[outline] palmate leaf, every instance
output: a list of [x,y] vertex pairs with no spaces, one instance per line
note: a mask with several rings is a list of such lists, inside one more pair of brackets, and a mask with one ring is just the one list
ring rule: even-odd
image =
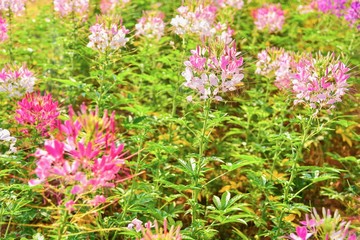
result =
[[253,164],[259,164],[263,162],[264,160],[256,156],[248,155],[237,155],[236,158],[237,156],[241,160],[233,164],[234,163],[226,163],[226,164],[221,166],[221,168],[230,171],[232,171],[245,166]]

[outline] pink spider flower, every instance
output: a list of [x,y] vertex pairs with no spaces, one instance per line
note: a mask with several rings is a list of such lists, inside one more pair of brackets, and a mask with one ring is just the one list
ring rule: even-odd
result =
[[289,237],[294,240],[300,240],[307,239],[312,236],[317,239],[338,239],[356,240],[357,236],[349,230],[351,222],[347,222],[342,220],[338,210],[335,211],[333,216],[328,208],[327,211],[324,207],[322,210],[322,217],[318,214],[315,207],[310,215],[306,214],[306,220],[299,222],[303,225],[296,228],[296,234],[292,233]]
[[147,38],[155,39],[159,40],[164,34],[165,24],[163,20],[164,18],[164,14],[160,12],[154,12],[156,13],[147,12],[143,17],[139,19],[137,24],[135,25],[135,29],[136,31],[135,36],[143,36]]
[[[183,85],[196,91],[200,95],[200,99],[205,99],[212,98],[218,101],[222,101],[222,97],[218,94],[236,90],[244,76],[242,72],[243,59],[240,55],[240,52],[236,51],[235,43],[226,45],[218,57],[213,50],[208,47],[203,48],[199,46],[194,50],[191,51],[192,55],[189,60],[184,62],[185,70],[182,74],[186,81]],[[188,96],[186,100],[192,101],[192,96]]]
[[17,15],[21,15],[21,14],[25,9],[25,0],[0,0],[0,11],[10,11],[14,14]]
[[130,32],[122,25],[122,21],[118,21],[118,23],[111,23],[109,28],[105,27],[108,25],[103,19],[98,18],[98,23],[90,27],[91,36],[89,36],[89,42],[86,46],[103,53],[107,51],[115,51],[120,48],[125,46],[129,39],[125,36]]
[[[170,227],[170,230],[168,230],[168,223],[166,217],[164,220],[163,227],[159,227],[159,223],[155,220],[153,224],[150,220],[142,226],[142,221],[136,218],[128,225],[128,229],[133,229],[135,226],[135,230],[142,233],[142,238],[139,240],[157,240],[155,239],[162,240],[181,240],[182,238],[181,234],[180,233],[180,226],[177,227],[173,226]],[[151,229],[154,228],[154,230]]]
[[11,67],[9,66],[4,67],[0,72],[0,92],[4,92],[8,94],[9,97],[21,97],[24,93],[28,93],[33,92],[33,88],[36,80],[33,73],[24,65],[20,67],[14,66]]
[[124,6],[130,2],[130,0],[101,0],[100,5],[100,9],[102,14],[107,14],[113,11],[116,7],[122,8],[126,7]]
[[86,16],[87,12],[89,8],[89,0],[55,0],[53,1],[54,5],[54,10],[59,13],[61,17],[65,17],[74,14],[78,15],[82,17]]
[[312,233],[308,233],[306,227],[302,227],[298,226],[297,228],[296,226],[296,234],[292,233],[291,233],[289,237],[291,238],[289,239],[296,240],[306,240],[312,236]]
[[346,12],[345,19],[349,22],[351,26],[357,25],[357,29],[360,30],[360,1],[353,1],[350,6],[347,10]]
[[292,77],[292,81],[293,91],[296,98],[294,102],[295,105],[301,103],[305,104],[316,110],[314,114],[315,116],[321,108],[330,110],[335,108],[335,102],[341,102],[341,97],[345,94],[348,89],[348,85],[347,81],[350,76],[347,72],[349,71],[345,64],[334,58],[334,54],[324,57],[319,55],[315,58],[303,58],[297,63],[295,72]]
[[268,4],[258,9],[254,10],[252,14],[255,20],[255,24],[258,30],[263,31],[267,30],[270,33],[281,31],[285,20],[284,13],[285,12],[281,9],[281,5],[277,4]]
[[38,132],[44,136],[46,136],[49,130],[52,130],[56,127],[57,119],[60,113],[58,107],[58,102],[53,102],[51,94],[45,94],[43,97],[39,92],[35,92],[26,94],[22,100],[18,102],[18,107],[15,118],[19,124],[26,126],[31,126],[36,128]]
[[216,4],[223,8],[226,7],[230,7],[234,8],[238,10],[242,9],[243,5],[244,5],[244,1],[242,0],[214,0],[215,4]]
[[258,54],[258,60],[256,63],[256,69],[255,73],[270,78],[275,77],[274,83],[277,88],[282,89],[291,89],[291,82],[292,70],[294,62],[292,53],[287,52],[283,49],[279,48],[268,48],[262,51]]
[[342,16],[345,9],[347,0],[316,0],[317,7],[321,12],[326,13],[330,13],[335,15],[339,17]]
[[124,169],[125,161],[123,149],[124,149],[124,144],[116,144],[115,121],[115,117],[114,113],[110,116],[105,112],[102,118],[99,115],[98,110],[88,112],[86,106],[82,104],[80,113],[76,114],[70,106],[69,115],[70,119],[58,125],[59,132],[55,138],[50,140],[46,140],[43,149],[39,149],[34,153],[37,159],[35,173],[37,178],[29,180],[29,185],[33,186],[43,184],[45,188],[57,188],[59,192],[69,197],[69,194],[76,196],[76,200],[66,208],[71,209],[78,201],[82,200],[92,206],[97,206],[107,200],[103,195],[97,195],[92,199],[87,195],[91,192],[95,192],[99,189],[115,187],[119,182],[123,180],[121,170]]
[[203,5],[198,5],[194,11],[190,11],[188,6],[183,6],[179,7],[177,11],[178,11],[179,15],[177,15],[172,19],[170,23],[173,27],[175,33],[182,36],[186,34],[194,34],[200,36],[201,39],[204,39],[205,37],[209,37],[213,35],[217,8],[212,5],[205,6]]
[[8,38],[7,32],[8,30],[7,28],[8,26],[5,19],[4,19],[0,17],[0,42],[3,42],[7,40]]

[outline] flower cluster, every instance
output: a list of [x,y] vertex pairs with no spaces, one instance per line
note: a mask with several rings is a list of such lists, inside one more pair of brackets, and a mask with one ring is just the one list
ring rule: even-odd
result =
[[80,112],[77,116],[70,106],[69,113],[70,119],[57,126],[59,131],[54,139],[46,140],[44,145],[44,149],[38,149],[34,155],[37,159],[35,171],[37,178],[29,181],[30,186],[42,184],[46,187],[55,188],[62,194],[68,197],[65,205],[69,210],[73,210],[75,204],[82,199],[89,205],[95,206],[106,201],[106,198],[102,195],[97,195],[91,199],[85,197],[90,193],[95,193],[96,189],[116,187],[117,182],[123,180],[119,173],[125,164],[123,144],[116,144],[115,127],[115,117],[114,113],[110,116],[105,112],[102,118],[100,118],[98,111],[87,111],[87,107],[83,104]]
[[309,105],[311,108],[316,109],[315,115],[317,114],[318,110],[324,108],[329,110],[335,108],[334,103],[341,102],[341,97],[344,95],[348,88],[347,79],[351,76],[347,74],[349,69],[340,61],[334,58],[333,54],[325,56],[318,55],[314,58],[302,57],[296,65],[296,69],[292,77],[292,88],[296,98],[294,104],[304,103]]
[[302,226],[298,226],[296,229],[296,233],[291,233],[289,237],[293,240],[304,240],[309,239],[312,235],[317,239],[326,239],[337,240],[339,239],[356,240],[357,238],[356,234],[350,233],[349,229],[351,222],[342,221],[341,217],[337,210],[335,211],[334,216],[332,216],[330,210],[322,209],[322,216],[321,218],[314,207],[314,209],[310,216],[306,213],[306,220],[300,222]]
[[199,5],[194,11],[190,11],[189,6],[182,6],[177,9],[179,15],[177,15],[172,19],[170,23],[174,28],[175,33],[179,35],[183,35],[191,33],[197,35],[202,39],[213,36],[217,31],[215,27],[216,14],[217,8],[212,5],[207,6]]
[[[24,65],[19,68],[15,66],[12,68],[8,66],[7,66],[0,71],[0,92],[4,92],[8,94],[10,98],[11,97],[19,97],[23,95],[24,93],[28,93],[33,92],[33,89],[35,82],[36,79],[31,71],[29,71],[25,65]],[[12,70],[15,69],[17,70]]]
[[165,24],[163,20],[164,18],[164,14],[160,12],[153,13],[149,12],[144,14],[146,15],[144,16],[137,21],[139,22],[135,25],[135,29],[136,31],[135,36],[144,36],[147,38],[151,38],[151,39],[155,38],[159,40],[164,34]]
[[107,26],[106,21],[99,20],[101,21],[90,27],[91,36],[90,34],[89,38],[89,42],[86,46],[103,53],[110,50],[115,51],[120,48],[125,46],[129,39],[125,37],[128,32],[129,34],[129,30],[124,27],[121,22],[117,23],[111,23],[109,28],[105,27]]
[[360,1],[353,1],[350,6],[347,10],[345,16],[344,16],[346,20],[350,23],[351,26],[353,26],[357,24],[357,29],[360,30]]
[[0,0],[0,11],[10,11],[14,14],[16,15],[20,15],[25,9],[25,0]]
[[215,4],[219,5],[221,7],[229,7],[227,6],[240,10],[244,5],[244,1],[242,0],[215,0]]
[[64,17],[68,16],[73,13],[81,16],[85,16],[89,8],[89,0],[54,0],[54,10],[59,13],[62,17]]
[[284,13],[285,12],[281,9],[281,5],[275,4],[269,4],[253,11],[253,16],[255,20],[255,24],[258,30],[262,30],[260,31],[266,30],[270,33],[275,33],[273,32],[281,31],[285,20]]
[[273,77],[275,74],[275,78],[274,85],[280,89],[289,89],[291,82],[291,68],[293,64],[293,57],[291,53],[287,52],[283,49],[279,49],[274,47],[261,51],[258,55],[258,60],[256,63],[257,68],[255,72],[257,74],[269,77]]
[[44,136],[48,135],[48,131],[52,130],[56,127],[57,119],[60,113],[58,109],[58,102],[53,102],[51,94],[46,95],[42,96],[38,91],[33,93],[27,93],[23,99],[18,102],[18,107],[15,118],[17,121],[19,123],[26,126],[32,126],[36,128],[38,132]]
[[[155,219],[154,223],[153,223],[149,221],[143,225],[142,226],[142,221],[136,218],[128,225],[129,230],[134,228],[134,226],[137,233],[141,231],[143,236],[140,240],[181,240],[182,238],[181,234],[180,233],[180,226],[179,226],[175,229],[174,225],[170,227],[170,230],[168,230],[168,225],[166,217],[164,220],[163,228],[160,227]],[[152,230],[153,226],[155,229],[155,235]]]
[[4,19],[0,17],[0,42],[3,42],[7,40],[8,38],[7,32],[8,30],[7,28],[8,26],[5,19]]
[[316,1],[318,9],[319,10],[324,13],[330,13],[335,15],[339,17],[342,16],[343,12],[346,7],[345,5],[347,1],[348,0],[318,0]]
[[11,136],[9,131],[6,129],[4,129],[0,128],[0,141],[3,141],[10,142],[10,152],[16,152],[16,148],[14,146],[17,140],[16,138]]
[[102,14],[106,14],[110,12],[116,8],[117,6],[121,8],[125,7],[126,4],[130,2],[130,0],[101,0],[100,5],[100,9]]
[[[192,55],[189,60],[184,62],[185,70],[181,75],[187,80],[183,85],[197,91],[200,95],[200,99],[214,98],[216,100],[221,101],[222,99],[218,94],[230,91],[234,91],[240,83],[244,76],[242,72],[243,59],[240,55],[240,52],[236,52],[236,47],[235,43],[226,45],[219,56],[216,55],[216,50],[209,47],[205,47],[203,48],[199,46],[194,50],[191,51]],[[192,102],[192,96],[188,96],[187,100]]]

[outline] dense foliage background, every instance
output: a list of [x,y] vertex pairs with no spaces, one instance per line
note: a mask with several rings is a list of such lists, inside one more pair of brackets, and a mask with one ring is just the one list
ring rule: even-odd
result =
[[[0,17],[7,23],[0,36],[0,105],[0,239],[330,239],[356,239],[360,230],[359,68],[360,62],[359,17],[352,22],[346,17],[351,7],[359,12],[358,1],[220,1],[156,1],[148,0],[114,1],[76,0],[65,1],[27,0],[22,11],[9,7],[24,1],[0,0]],[[296,105],[297,93],[293,86],[301,73],[314,70],[320,91],[326,91],[327,85],[338,81],[338,72],[330,73],[340,61],[347,69],[343,95],[332,89],[342,100],[322,105],[321,95],[310,105],[305,97]],[[278,74],[271,63],[260,75],[259,52],[267,50],[269,61],[284,53],[290,53],[288,68],[284,69],[289,87],[280,87],[273,83]],[[234,82],[214,94],[216,84],[204,85],[208,92],[199,90],[204,83],[193,77],[206,71]],[[104,41],[105,32],[96,32],[93,27],[96,23],[109,30],[107,34],[119,33],[113,45],[92,41]],[[278,15],[265,19],[263,30],[257,22],[267,6],[275,6]],[[173,19],[187,11],[195,13],[192,20],[183,24],[184,34]],[[143,34],[139,33],[142,16],[158,19],[146,26]],[[24,90],[15,94],[16,87],[5,85],[23,77],[30,81],[17,83]],[[214,55],[223,61],[217,68]],[[305,83],[305,92],[314,86]],[[271,30],[275,24],[280,24],[279,29]],[[218,21],[226,25],[216,27]],[[196,53],[197,46],[204,50]],[[194,30],[196,23],[201,30]]]

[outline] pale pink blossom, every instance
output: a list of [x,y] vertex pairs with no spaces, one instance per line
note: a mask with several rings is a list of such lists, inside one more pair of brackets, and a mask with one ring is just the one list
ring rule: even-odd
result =
[[27,93],[33,92],[33,88],[36,80],[33,73],[24,65],[20,67],[14,66],[13,67],[7,66],[0,71],[0,92],[4,92],[8,94],[9,97],[19,97]]
[[270,33],[281,31],[285,20],[284,13],[285,12],[281,9],[281,5],[277,4],[268,4],[258,9],[254,10],[252,14],[255,20],[255,24],[258,30],[264,31],[266,30]]
[[89,37],[89,42],[86,46],[103,53],[107,51],[115,51],[122,47],[124,47],[129,40],[125,35],[130,31],[124,27],[121,23],[111,23],[110,28],[104,27],[107,25],[106,22],[100,20],[100,22],[90,27],[91,34]]
[[11,136],[9,130],[0,128],[0,141],[10,142],[10,146],[9,148],[10,152],[14,153],[15,151],[16,153],[16,148],[14,147],[16,143],[17,139],[15,137]]
[[135,31],[135,36],[144,36],[144,37],[153,39],[154,38],[159,40],[164,34],[165,24],[163,20],[164,16],[164,14],[160,12],[154,12],[156,13],[149,12],[145,13],[143,17],[139,19],[135,27],[136,33]]
[[275,77],[274,83],[277,88],[282,89],[291,89],[291,77],[293,73],[294,58],[293,53],[288,52],[283,49],[276,48],[268,48],[262,51],[258,54],[258,60],[256,63],[256,69],[255,73],[270,78]]
[[27,0],[0,0],[0,11],[10,11],[14,14],[17,15],[21,15],[21,14],[25,9],[25,1]]
[[116,7],[122,8],[126,7],[124,6],[130,2],[130,0],[101,0],[100,5],[100,9],[102,14],[107,14],[113,11]]
[[58,107],[58,102],[53,101],[51,94],[46,94],[42,96],[39,92],[35,92],[26,94],[22,100],[18,102],[18,106],[15,118],[18,123],[29,128],[30,127],[34,127],[41,135],[47,135],[48,130],[52,130],[56,127],[57,119],[60,113]]
[[242,0],[214,0],[214,3],[220,6],[221,7],[230,7],[240,10],[244,5],[244,1]]
[[8,26],[5,19],[4,19],[0,17],[0,42],[3,42],[7,40],[8,38],[7,32],[8,30],[7,28]]
[[60,14],[63,17],[69,16],[70,14],[74,14],[78,15],[82,17],[86,16],[89,8],[89,0],[55,0],[53,1],[54,5],[54,10]]
[[192,34],[198,35],[201,39],[212,36],[214,33],[214,29],[217,8],[212,5],[205,6],[203,5],[198,5],[194,11],[190,11],[188,6],[183,6],[179,7],[177,11],[178,11],[179,15],[177,15],[172,19],[170,23],[173,27],[175,33],[179,35]]

